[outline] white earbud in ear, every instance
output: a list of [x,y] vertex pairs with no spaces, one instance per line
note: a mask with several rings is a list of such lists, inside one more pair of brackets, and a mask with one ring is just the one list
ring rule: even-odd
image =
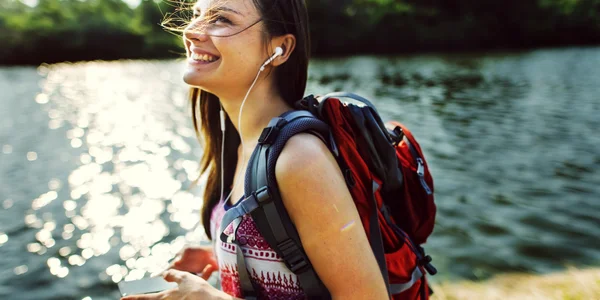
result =
[[274,59],[283,54],[283,49],[280,47],[276,47],[274,55],[272,56],[261,66],[260,71],[264,71],[264,68],[274,60]]
[[283,49],[280,47],[276,47],[274,56],[276,57],[282,55],[283,53]]

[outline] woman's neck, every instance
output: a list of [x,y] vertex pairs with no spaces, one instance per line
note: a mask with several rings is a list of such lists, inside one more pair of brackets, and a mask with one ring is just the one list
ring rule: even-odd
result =
[[247,148],[253,149],[262,131],[268,124],[271,119],[293,109],[284,100],[277,91],[274,85],[268,80],[263,79],[256,83],[248,97],[243,107],[240,124],[238,118],[243,99],[247,91],[243,91],[243,94],[239,93],[231,96],[219,97],[224,109],[243,140]]

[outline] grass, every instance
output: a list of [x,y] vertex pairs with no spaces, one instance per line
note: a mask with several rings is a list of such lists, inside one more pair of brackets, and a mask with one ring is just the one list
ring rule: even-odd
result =
[[433,285],[435,293],[431,300],[450,300],[483,299],[489,300],[498,299],[522,299],[577,300],[600,299],[600,269],[569,269],[565,272],[542,275],[518,274],[512,274],[500,275],[489,280],[481,282],[472,282],[466,281],[454,283],[447,282]]

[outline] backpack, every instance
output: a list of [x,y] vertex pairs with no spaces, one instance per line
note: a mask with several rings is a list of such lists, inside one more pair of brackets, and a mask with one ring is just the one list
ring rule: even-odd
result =
[[[318,99],[311,95],[297,102],[295,111],[288,112],[271,120],[260,136],[258,143],[250,159],[245,178],[245,197],[225,213],[221,224],[220,237],[223,242],[236,243],[234,238],[222,233],[228,225],[245,214],[250,214],[260,232],[290,270],[297,275],[301,286],[309,299],[331,299],[329,293],[314,270],[303,248],[298,234],[282,202],[275,178],[275,163],[285,144],[293,135],[303,132],[309,132],[321,138],[333,153],[344,176],[383,276],[391,299],[429,299],[430,292],[425,273],[433,275],[438,272],[431,264],[431,259],[421,247],[433,230],[436,210],[433,195],[434,190],[432,178],[420,147],[410,131],[400,123],[395,122],[383,123],[376,109],[370,101],[354,94],[341,92],[329,94]],[[246,299],[255,299],[257,295],[238,244],[238,271],[242,291]],[[339,98],[349,98],[362,104],[361,106],[339,100]]]

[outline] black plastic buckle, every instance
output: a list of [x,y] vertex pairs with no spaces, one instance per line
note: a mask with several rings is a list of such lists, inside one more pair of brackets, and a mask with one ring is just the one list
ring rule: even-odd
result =
[[311,103],[311,99],[314,99],[314,95],[311,94],[307,96],[300,100],[295,102],[294,108],[300,110],[308,110],[309,107],[309,103]]
[[267,186],[264,186],[253,193],[253,195],[256,199],[258,203],[262,205],[271,200],[271,197]]
[[314,95],[311,94],[307,96],[300,100],[295,103],[294,107],[299,110],[307,110],[313,114],[315,116],[320,119],[321,119],[321,117],[320,113],[321,109],[320,108],[321,104]]
[[292,239],[288,239],[283,242],[277,245],[282,255],[285,264],[292,272],[296,274],[301,273],[307,270],[309,266],[309,262],[301,251],[296,242],[295,243]]
[[277,136],[279,133],[279,128],[272,126],[274,127],[268,127],[264,129],[263,130],[259,138],[258,143],[261,144],[271,144]]
[[280,119],[277,123],[276,125],[264,128],[259,138],[258,143],[261,144],[272,144],[277,137],[279,133],[281,128],[286,124],[289,123],[284,119]]
[[419,265],[423,266],[430,275],[436,275],[438,271],[437,270],[431,263],[432,262],[432,258],[428,255],[425,255],[424,249],[421,247],[419,247],[419,249],[421,252],[421,253],[423,256],[418,262]]
[[394,142],[394,146],[398,146],[401,141],[402,141],[404,137],[404,133],[401,127],[400,126],[396,126],[393,130],[393,134],[391,134],[391,136]]

